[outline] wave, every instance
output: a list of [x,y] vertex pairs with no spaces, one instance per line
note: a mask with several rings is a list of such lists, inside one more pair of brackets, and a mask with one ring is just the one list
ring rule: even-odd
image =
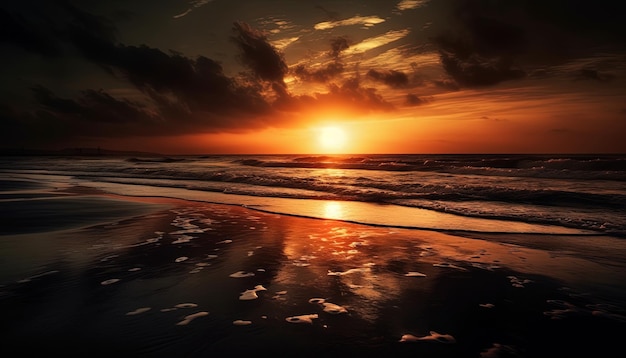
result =
[[359,170],[444,172],[456,174],[469,174],[495,176],[584,179],[626,180],[626,159],[622,156],[573,156],[569,157],[517,156],[504,157],[500,156],[481,158],[474,156],[432,156],[407,155],[384,156],[377,155],[373,156],[348,157],[344,156],[310,156],[280,159],[244,159],[236,160],[236,164],[255,167],[310,168],[354,169]]
[[161,157],[153,158],[147,157],[143,158],[131,157],[132,158],[127,158],[126,161],[132,163],[171,163],[182,162],[186,160],[187,159],[181,158]]
[[185,156],[115,159],[65,159],[33,158],[18,161],[0,160],[0,170],[7,173],[53,174],[72,177],[80,180],[184,189],[195,191],[273,198],[312,199],[377,203],[444,212],[467,217],[476,217],[548,224],[597,230],[601,232],[626,232],[626,160],[619,156],[605,156],[453,155],[369,155],[349,156],[242,155],[238,156]]

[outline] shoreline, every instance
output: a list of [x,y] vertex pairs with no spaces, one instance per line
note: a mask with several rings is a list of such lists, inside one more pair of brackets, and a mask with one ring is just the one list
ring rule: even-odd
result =
[[[430,231],[363,225],[327,219],[313,219],[267,213],[235,205],[194,202],[176,199],[117,196],[82,187],[71,187],[60,190],[71,197],[94,201],[106,213],[120,201],[142,205],[141,211],[67,229],[15,235],[0,235],[2,250],[9,259],[3,260],[0,293],[4,330],[10,345],[32,353],[63,352],[108,356],[124,352],[148,356],[270,353],[300,352],[299,356],[340,356],[369,353],[390,354],[400,357],[421,355],[435,357],[577,356],[581,353],[610,355],[618,349],[618,335],[626,323],[624,286],[613,265],[577,257],[548,238],[537,249],[488,238],[473,238]],[[65,207],[56,214],[69,216],[82,205]],[[454,338],[454,342],[432,335],[431,331]],[[523,235],[510,239],[521,242],[529,238]],[[23,206],[37,202],[25,200]]]

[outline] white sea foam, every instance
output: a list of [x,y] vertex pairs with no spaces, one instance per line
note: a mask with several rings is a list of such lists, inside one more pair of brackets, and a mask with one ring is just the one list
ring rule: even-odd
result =
[[410,277],[426,277],[427,275],[423,273],[419,272],[412,271],[407,273],[406,272],[405,276]]
[[202,317],[208,315],[209,313],[205,311],[201,311],[190,315],[185,316],[183,320],[178,322],[176,325],[186,325],[188,324],[195,319],[199,317]]
[[24,279],[17,281],[20,283],[25,283],[29,282],[33,279],[39,278],[52,274],[54,274],[60,272],[56,270],[52,270],[36,275],[34,275]]
[[135,315],[143,313],[148,311],[152,309],[149,307],[141,307],[143,308],[138,308],[132,311],[126,313],[126,315]]
[[448,344],[456,343],[456,339],[452,336],[448,334],[441,334],[434,331],[430,331],[428,336],[424,336],[420,337],[410,334],[406,334],[401,337],[400,342],[430,341],[439,342],[441,343]]
[[443,268],[448,268],[460,270],[466,271],[468,269],[456,265],[444,262],[445,263],[437,263],[433,264],[433,266]]
[[287,322],[294,323],[304,323],[311,324],[313,323],[313,319],[317,319],[319,317],[318,314],[304,314],[306,315],[293,316],[285,318]]
[[101,282],[101,285],[108,285],[116,283],[120,281],[120,279],[116,278],[111,279],[105,280]]
[[257,291],[266,291],[266,288],[261,285],[258,285],[254,287],[256,288],[245,290],[247,291],[242,292],[239,298],[239,300],[253,300],[258,298]]
[[233,320],[233,325],[239,326],[250,325],[252,324],[252,321],[246,320],[235,320],[234,322]]
[[176,308],[194,308],[198,306],[197,304],[193,303],[181,303],[174,306]]
[[357,273],[369,272],[372,270],[368,267],[364,267],[360,268],[355,268],[349,269],[345,271],[334,271],[328,270],[328,271],[327,275],[332,276],[340,276]]
[[187,235],[181,235],[177,237],[175,241],[172,242],[172,244],[178,244],[190,242],[191,240],[195,238],[195,237]]
[[507,277],[510,281],[511,285],[514,287],[520,288],[524,288],[526,284],[534,282],[532,280],[528,279],[522,279],[512,275]]
[[313,298],[309,300],[309,302],[310,303],[318,304],[322,306],[324,311],[331,314],[335,314],[346,313],[348,312],[346,308],[342,306],[330,302],[326,302],[326,300],[322,298]]
[[507,345],[503,345],[498,343],[493,343],[492,347],[484,350],[480,353],[480,358],[487,358],[512,357],[518,357],[519,355],[517,351],[512,347]]
[[248,277],[255,276],[255,274],[251,272],[239,271],[229,275],[229,277],[238,278],[243,278]]

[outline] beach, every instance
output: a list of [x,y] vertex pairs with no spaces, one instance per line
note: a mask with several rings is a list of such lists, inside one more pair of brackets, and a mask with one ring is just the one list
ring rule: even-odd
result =
[[[81,186],[52,187],[35,183],[6,180],[3,184],[0,286],[3,341],[3,351],[34,355],[53,354],[103,356],[237,356],[260,354],[301,357],[361,355],[451,357],[620,357],[620,339],[626,326],[623,266],[610,255],[578,255],[592,249],[570,245],[570,252],[545,235],[533,245],[520,245],[530,239],[522,234],[498,241],[491,237],[367,225],[262,212],[239,206],[146,196],[139,197],[116,195]],[[574,242],[579,238],[557,238]],[[614,254],[620,256],[623,245]]]

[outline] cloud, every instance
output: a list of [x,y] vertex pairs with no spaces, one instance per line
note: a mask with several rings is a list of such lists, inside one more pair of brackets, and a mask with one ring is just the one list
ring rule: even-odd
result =
[[314,95],[317,100],[315,104],[323,107],[327,106],[330,108],[340,108],[356,114],[368,113],[372,111],[389,111],[394,109],[394,106],[388,102],[373,88],[362,87],[358,78],[353,78],[346,80],[342,85],[330,84],[328,93]]
[[438,47],[441,62],[445,71],[460,85],[470,87],[494,85],[503,81],[522,78],[527,74],[516,64],[514,55],[520,51],[524,44],[523,32],[515,26],[498,20],[480,16],[473,16],[463,20],[466,32],[462,34],[445,34],[437,37],[433,40]]
[[58,56],[60,53],[59,43],[55,40],[54,35],[30,21],[22,15],[13,13],[0,7],[0,43],[9,44],[20,48],[24,50],[46,56]]
[[333,59],[338,60],[338,59],[342,52],[348,49],[350,45],[350,41],[345,37],[335,37],[330,40],[331,48],[331,50],[329,54]]
[[181,13],[173,16],[174,20],[175,19],[181,18],[187,15],[195,9],[203,6],[213,1],[214,0],[194,0],[190,2],[190,6],[188,9]]
[[425,6],[429,1],[430,0],[402,0],[396,5],[396,9],[400,11],[403,11],[415,9]]
[[85,124],[91,126],[99,122],[104,123],[129,123],[146,125],[156,121],[157,118],[144,109],[140,103],[134,102],[127,99],[118,99],[114,97],[102,90],[82,90],[77,100],[58,98],[53,92],[42,86],[37,86],[32,88],[33,93],[36,100],[52,113],[62,116],[69,122],[73,122],[75,125],[82,121]]
[[269,43],[265,35],[259,31],[250,27],[248,24],[241,22],[235,22],[233,26],[234,35],[232,39],[238,46],[241,51],[241,59],[244,64],[250,68],[257,77],[263,80],[268,81],[281,87],[285,88],[284,78],[287,72],[288,68],[281,53],[273,46]]
[[414,94],[408,93],[405,97],[404,105],[407,106],[417,106],[425,104],[430,102],[430,101],[423,98],[421,98]]
[[550,73],[547,67],[556,66],[579,57],[594,56],[608,50],[626,51],[626,44],[620,34],[626,33],[626,23],[619,19],[618,5],[608,0],[600,0],[591,4],[587,1],[571,0],[540,1],[536,0],[512,0],[504,2],[485,0],[451,0],[445,3],[439,2],[429,2],[429,8],[440,12],[439,23],[432,31],[440,31],[431,39],[439,54],[444,70],[460,85],[465,87],[488,86],[525,77],[526,73]]
[[[315,70],[305,69],[298,74],[308,80],[327,83],[326,92],[295,95],[290,93],[285,83],[288,67],[282,54],[263,33],[242,22],[233,23],[231,39],[239,51],[239,58],[249,71],[247,77],[227,75],[219,62],[204,56],[190,57],[175,51],[168,51],[142,44],[134,45],[119,42],[116,27],[106,18],[94,15],[67,3],[55,3],[55,20],[46,17],[47,13],[39,13],[28,19],[18,12],[0,12],[0,16],[10,20],[0,26],[14,30],[3,32],[0,38],[6,45],[17,46],[35,54],[86,61],[100,67],[105,75],[115,79],[124,91],[105,89],[85,89],[80,91],[56,87],[45,81],[30,86],[30,99],[35,102],[27,106],[0,104],[0,119],[6,129],[0,135],[3,145],[42,145],[55,142],[66,146],[74,140],[87,141],[91,138],[171,135],[247,131],[276,126],[290,126],[301,114],[322,110],[327,106],[341,113],[360,114],[395,109],[374,88],[364,87],[357,76],[347,79],[338,77],[344,70],[343,56],[350,47],[350,41],[344,37],[331,38],[327,55],[330,62]],[[20,36],[10,37],[6,33],[16,33]],[[75,72],[78,78],[83,72]]]
[[308,81],[325,83],[335,78],[344,72],[345,67],[341,59],[341,54],[350,47],[350,41],[345,37],[335,37],[330,40],[330,44],[331,50],[327,53],[332,62],[317,67],[312,69],[301,64],[294,67],[293,72],[296,76],[303,80]]
[[385,84],[390,87],[395,88],[400,88],[407,87],[409,83],[409,78],[404,72],[392,70],[379,70],[371,69],[367,72],[367,76],[371,79]]
[[314,30],[328,30],[337,27],[345,26],[362,25],[366,27],[371,27],[381,23],[385,22],[385,20],[377,16],[366,16],[368,17],[360,16],[356,16],[354,17],[342,20],[330,21],[321,22],[314,25]]
[[612,73],[597,71],[599,70],[590,67],[586,67],[577,71],[575,79],[586,79],[593,80],[601,82],[607,82],[613,80],[616,76]]
[[317,8],[323,11],[328,18],[334,21],[337,21],[339,17],[339,14],[336,12],[331,11],[327,9],[320,5],[316,5],[315,8]]
[[410,29],[404,29],[400,30],[391,30],[382,35],[366,39],[352,46],[347,50],[351,53],[356,53],[365,52],[388,44],[399,40],[405,37],[410,33]]

